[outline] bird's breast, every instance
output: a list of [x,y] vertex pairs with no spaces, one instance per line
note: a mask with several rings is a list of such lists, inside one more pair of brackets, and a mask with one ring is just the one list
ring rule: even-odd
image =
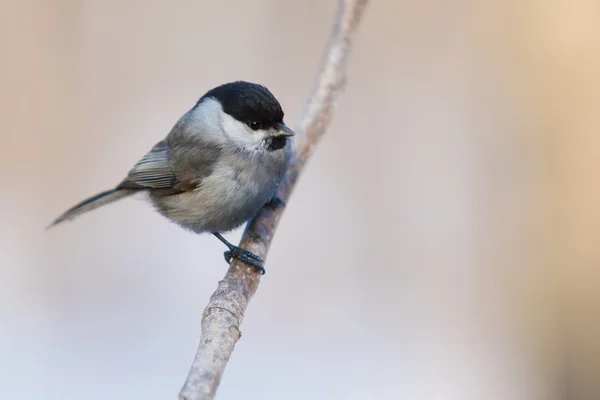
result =
[[183,226],[197,232],[225,232],[236,228],[254,216],[262,206],[272,198],[282,177],[287,162],[286,155],[269,152],[257,156],[245,158],[238,154],[224,155],[217,163],[211,174],[204,178],[196,190],[154,200],[164,215]]

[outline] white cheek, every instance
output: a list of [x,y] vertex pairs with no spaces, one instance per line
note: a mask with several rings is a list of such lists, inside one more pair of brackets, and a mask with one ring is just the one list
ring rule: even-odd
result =
[[202,135],[203,138],[209,142],[220,143],[224,141],[221,125],[221,114],[223,113],[222,108],[219,102],[211,98],[209,98],[204,100],[201,104],[190,111],[187,123],[187,128],[196,133]]
[[247,125],[237,120],[224,112],[221,111],[221,127],[224,135],[229,139],[243,146],[254,145],[262,141],[266,137],[267,133],[262,130],[254,131]]
[[240,122],[223,111],[221,104],[216,99],[208,98],[190,112],[187,128],[202,135],[203,139],[215,143],[222,143],[226,141],[231,141],[242,147],[254,147],[268,136],[267,132],[262,130],[254,131],[244,123]]

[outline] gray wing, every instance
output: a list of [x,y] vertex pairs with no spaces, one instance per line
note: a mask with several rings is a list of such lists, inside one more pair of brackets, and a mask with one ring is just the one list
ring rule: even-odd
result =
[[125,182],[130,182],[142,187],[158,189],[161,188],[172,188],[177,182],[177,178],[171,169],[169,163],[169,147],[165,141],[161,141],[154,146],[129,172]]
[[219,153],[210,150],[204,151],[200,149],[172,149],[165,139],[155,145],[130,171],[127,177],[118,187],[124,189],[151,189],[167,194],[173,194],[196,189],[203,179],[211,173]]

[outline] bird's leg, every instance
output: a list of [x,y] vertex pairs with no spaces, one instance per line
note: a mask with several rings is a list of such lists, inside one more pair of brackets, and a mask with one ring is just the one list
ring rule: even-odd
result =
[[286,204],[283,200],[276,196],[273,196],[265,205],[265,206],[273,209],[276,209],[280,207],[284,207],[287,205]]
[[230,249],[224,253],[225,259],[229,264],[233,258],[235,258],[247,264],[252,266],[261,272],[262,276],[265,274],[265,270],[263,266],[263,260],[259,257],[251,252],[236,246],[227,241],[222,235],[217,232],[213,232],[213,235],[226,245]]

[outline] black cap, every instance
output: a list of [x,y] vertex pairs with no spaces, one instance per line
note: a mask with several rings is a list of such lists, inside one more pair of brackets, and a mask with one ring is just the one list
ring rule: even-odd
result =
[[220,102],[224,112],[241,122],[248,124],[255,122],[260,123],[262,128],[270,128],[278,124],[283,123],[284,114],[280,104],[275,97],[265,86],[243,81],[238,81],[227,83],[214,88],[209,91],[199,100],[197,104],[201,103],[205,98],[214,98]]

